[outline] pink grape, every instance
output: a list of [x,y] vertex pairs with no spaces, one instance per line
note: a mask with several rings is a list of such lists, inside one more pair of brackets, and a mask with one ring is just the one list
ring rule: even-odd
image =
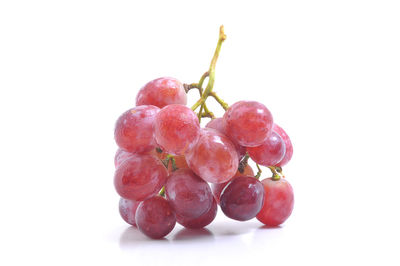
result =
[[154,196],[140,203],[136,212],[136,222],[138,229],[148,237],[156,239],[164,237],[172,231],[176,223],[176,217],[173,209],[169,203],[166,199],[160,196]]
[[179,170],[172,172],[169,177],[165,186],[166,197],[170,202],[174,209],[177,215],[184,216],[188,218],[196,218],[207,212],[211,207],[213,200],[212,192],[208,184],[189,169],[179,169]]
[[132,200],[141,201],[158,193],[166,181],[168,175],[168,171],[158,158],[150,155],[141,155],[135,154],[124,161],[123,161],[121,165],[115,170],[114,183],[116,190],[121,197]]
[[119,168],[118,167],[122,162],[128,158],[133,155],[132,153],[125,151],[119,148],[116,152],[114,159],[115,168]]
[[224,213],[228,217],[236,220],[243,221],[249,220],[255,217],[259,212],[262,209],[265,193],[263,186],[260,181],[253,177],[240,176],[233,179],[224,189],[221,194],[220,203],[221,209]]
[[141,88],[137,95],[136,100],[136,105],[153,105],[162,108],[165,106],[172,104],[179,104],[186,105],[187,101],[187,98],[185,90],[181,82],[174,78],[168,77],[162,77],[148,82],[145,86]]
[[266,195],[264,201],[263,206],[257,217],[258,220],[266,225],[271,226],[277,226],[283,223],[291,214],[293,209],[294,203],[294,197],[293,190],[290,184],[285,179],[273,180],[272,178],[268,178],[261,181],[265,191]]
[[142,106],[138,106],[127,111],[121,115],[118,119],[116,123],[114,134],[115,140],[118,146],[126,151],[133,153],[141,153],[150,151],[156,147],[156,143],[153,136],[153,125],[156,115],[160,109],[158,107],[149,105],[144,105]]
[[135,215],[137,209],[140,203],[140,201],[128,200],[129,199],[120,198],[119,205],[119,210],[120,214],[124,221],[131,225],[136,226]]
[[190,168],[199,176],[207,182],[216,183],[222,183],[231,179],[235,174],[238,168],[238,156],[234,144],[223,134],[213,129],[206,128],[201,130],[200,137],[195,145],[190,149],[188,151],[186,155],[186,159]]
[[289,137],[286,133],[281,127],[276,124],[274,124],[273,127],[273,131],[275,131],[283,140],[284,141],[286,150],[285,149],[285,154],[282,160],[278,163],[276,165],[281,167],[285,165],[291,160],[293,153],[293,146],[291,141]]
[[257,163],[264,166],[274,166],[278,164],[284,157],[286,148],[285,149],[285,144],[283,140],[276,132],[272,131],[265,141],[260,146],[254,147],[248,147],[247,150],[250,157],[252,159]]
[[245,147],[253,147],[261,145],[269,135],[271,131],[273,123],[273,118],[269,110],[261,103],[253,101],[239,101],[232,105],[225,113],[223,117],[224,124],[227,135],[234,141]]
[[[216,118],[214,119],[213,119],[206,124],[206,128],[210,128],[214,129],[227,136],[228,136],[225,129],[223,121],[223,118]],[[246,152],[246,148],[242,146],[236,142],[231,139],[230,139],[235,146],[239,157],[239,160],[241,160],[244,155],[245,157]]]
[[182,155],[192,146],[196,143],[200,133],[200,128],[199,121],[196,114],[189,108],[185,106],[176,104],[172,104],[161,109],[155,117],[154,134],[156,141],[166,153],[177,155]]
[[193,229],[197,229],[202,228],[208,225],[215,219],[217,212],[217,204],[214,198],[211,208],[207,211],[207,212],[195,218],[190,218],[183,216],[177,215],[177,222],[187,228]]

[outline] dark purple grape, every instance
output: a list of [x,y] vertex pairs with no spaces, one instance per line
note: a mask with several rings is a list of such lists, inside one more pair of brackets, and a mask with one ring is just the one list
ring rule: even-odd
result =
[[154,196],[140,203],[136,212],[136,222],[138,229],[148,237],[157,239],[165,236],[170,233],[173,229],[176,223],[176,218],[175,213],[172,207],[166,199],[160,196]]
[[222,210],[226,216],[233,219],[241,221],[245,221],[254,218],[258,214],[262,207],[264,199],[265,193],[264,188],[260,181],[252,177],[241,176],[235,178],[226,186],[221,195],[220,201],[220,205]]

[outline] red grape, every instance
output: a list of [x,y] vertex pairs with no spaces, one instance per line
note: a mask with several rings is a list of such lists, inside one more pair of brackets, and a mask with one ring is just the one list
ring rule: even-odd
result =
[[[188,164],[187,163],[184,155],[179,155],[177,156],[173,156],[174,160],[175,160],[175,164],[177,169],[184,169],[189,168]],[[160,158],[160,160],[162,160],[166,159],[168,154],[164,152],[157,154],[158,158]],[[169,173],[173,172],[172,162],[169,162],[168,167],[168,171]]]
[[294,204],[294,199],[293,190],[290,184],[285,179],[273,180],[272,178],[268,178],[261,181],[265,191],[266,195],[264,201],[263,206],[257,217],[258,220],[266,225],[271,226],[276,226],[281,224],[289,217],[292,212]]
[[193,229],[197,229],[202,228],[206,226],[212,222],[215,218],[217,213],[217,204],[215,200],[215,198],[212,203],[212,205],[210,209],[205,213],[196,218],[189,218],[177,214],[177,222],[187,228]]
[[238,156],[234,144],[223,134],[213,129],[202,129],[201,132],[200,137],[195,145],[187,151],[186,157],[189,167],[199,176],[207,182],[218,183],[226,182],[232,178],[236,172],[238,167]]
[[114,159],[115,168],[117,168],[122,162],[128,158],[133,155],[132,153],[125,151],[119,148],[116,152]]
[[176,223],[176,218],[175,213],[169,202],[164,198],[160,196],[154,196],[140,203],[136,212],[136,222],[138,229],[148,237],[157,239],[165,236],[170,233],[173,229]]
[[199,121],[196,114],[189,108],[183,105],[173,104],[174,105],[169,105],[161,109],[156,116],[154,129],[156,141],[166,153],[176,155],[182,155],[199,139],[200,129]]
[[124,198],[139,201],[143,200],[158,193],[166,181],[168,174],[166,169],[159,159],[150,155],[140,155],[134,154],[134,155],[122,162],[122,164],[116,169],[114,179],[115,188],[120,196]]
[[118,146],[123,149],[129,152],[136,153],[141,153],[149,151],[155,148],[156,144],[153,135],[153,125],[155,117],[159,109],[158,107],[149,105],[145,105],[141,106],[138,106],[127,111],[121,115],[118,119],[116,123],[114,134],[115,139]]
[[[206,124],[206,128],[210,128],[214,129],[227,136],[228,136],[225,129],[223,121],[223,118],[216,118],[214,119],[213,119]],[[246,152],[246,148],[242,146],[236,142],[234,140],[230,139],[235,146],[239,157],[239,160],[241,160],[244,155],[245,157]]]
[[128,200],[129,199],[120,198],[119,205],[119,210],[120,214],[124,221],[131,225],[136,226],[135,215],[137,209],[140,203],[140,201]]
[[168,77],[162,77],[148,82],[145,86],[141,88],[137,95],[136,100],[136,105],[153,105],[162,108],[165,106],[172,104],[179,104],[186,105],[187,101],[186,93],[183,86],[181,82],[174,78]]
[[285,165],[291,160],[293,153],[293,146],[289,137],[286,133],[281,127],[276,124],[274,124],[273,127],[273,131],[280,135],[280,136],[283,140],[285,144],[286,150],[285,149],[285,154],[282,160],[278,163],[276,165],[281,167]]
[[248,147],[247,150],[250,157],[252,159],[257,163],[264,166],[274,166],[278,164],[284,157],[285,153],[285,144],[283,140],[276,132],[272,131],[266,140],[260,146],[254,147]]
[[211,188],[213,195],[215,199],[218,204],[220,203],[220,197],[221,193],[228,183],[235,178],[241,176],[250,176],[254,177],[254,173],[251,167],[247,164],[244,169],[243,173],[239,173],[241,172],[237,171],[234,177],[230,180],[226,182],[222,183],[215,183],[211,184]]
[[253,147],[261,145],[268,136],[272,128],[273,120],[271,113],[263,104],[253,101],[239,101],[232,105],[225,113],[223,117],[226,133],[231,139],[243,146],[248,147]]
[[260,181],[253,177],[240,176],[235,178],[226,186],[222,192],[220,202],[221,209],[224,213],[228,217],[236,220],[243,221],[249,220],[253,218],[258,214],[262,207],[264,199],[265,193],[263,186]]
[[169,177],[165,186],[166,196],[177,214],[183,216],[190,218],[196,218],[207,212],[211,207],[213,199],[212,193],[208,183],[197,176],[189,169],[180,169],[173,172]]

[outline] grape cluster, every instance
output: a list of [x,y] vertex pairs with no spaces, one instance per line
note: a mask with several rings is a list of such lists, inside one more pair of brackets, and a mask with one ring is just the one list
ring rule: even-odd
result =
[[[226,37],[221,26],[219,41],[209,70],[202,77],[198,83],[183,84],[175,78],[167,77],[159,78],[149,82],[137,93],[136,106],[123,113],[116,122],[114,136],[119,148],[116,153],[114,162],[116,168],[114,178],[115,189],[120,196],[119,209],[121,216],[127,223],[137,227],[142,233],[152,238],[162,238],[172,231],[177,222],[187,228],[203,228],[212,222],[217,215],[218,205],[227,217],[240,221],[246,221],[255,217],[266,226],[276,226],[284,222],[292,212],[294,200],[292,187],[282,175],[282,167],[290,161],[293,153],[293,146],[287,133],[274,122],[271,112],[261,103],[254,101],[240,101],[229,106],[212,90],[215,76],[215,66],[221,45]],[[223,117],[215,118],[205,102],[210,95],[226,110]],[[198,89],[201,98],[191,108],[187,107],[187,93],[192,89]],[[259,181],[261,170],[259,165],[267,167],[272,171],[272,177]],[[255,162],[258,169],[256,176],[248,163],[250,158]],[[204,116],[212,119],[207,125],[201,129],[200,122]],[[203,90],[203,82],[208,78],[208,85]]]

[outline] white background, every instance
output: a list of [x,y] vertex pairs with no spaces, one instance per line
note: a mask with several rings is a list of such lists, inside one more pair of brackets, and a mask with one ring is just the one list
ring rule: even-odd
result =
[[[310,265],[399,265],[400,211],[399,139],[400,41],[400,9],[398,1],[316,1],[40,1],[14,1],[0,1],[0,254],[0,265]],[[216,221],[205,230],[193,233],[177,226],[165,241],[149,240],[120,220],[117,208],[118,197],[113,186],[113,158],[116,147],[113,138],[114,123],[120,113],[133,106],[137,90],[148,81],[161,76],[173,76],[187,83],[196,82],[207,69],[216,44],[219,24],[224,24],[227,36],[217,66],[215,89],[229,104],[244,99],[262,101],[272,112],[276,122],[286,129],[294,144],[294,157],[284,171],[295,192],[295,208],[291,218],[280,228],[266,229],[256,220],[242,223],[226,219],[220,211]],[[191,104],[198,98],[194,90],[189,96]],[[220,107],[213,105],[213,110],[221,116]]]

